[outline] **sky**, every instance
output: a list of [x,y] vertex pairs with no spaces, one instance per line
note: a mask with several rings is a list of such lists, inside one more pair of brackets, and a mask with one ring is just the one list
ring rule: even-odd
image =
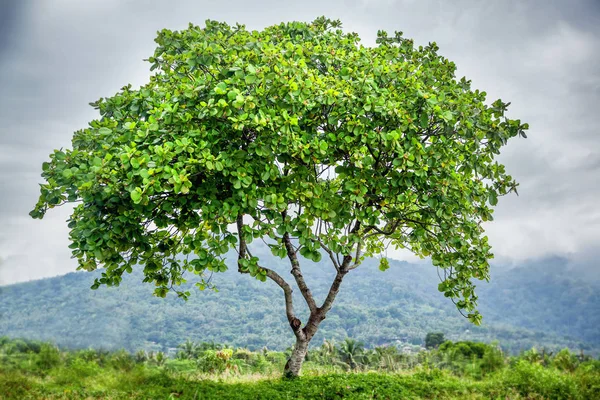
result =
[[[458,77],[467,76],[476,88],[487,91],[490,102],[498,98],[512,103],[508,115],[529,123],[528,139],[513,139],[499,158],[520,184],[519,194],[501,198],[493,222],[485,225],[499,265],[522,265],[533,260],[556,257],[600,273],[600,205],[600,37],[600,0],[505,0],[473,1],[415,0],[254,1],[54,0],[0,0],[0,285],[68,273],[76,270],[76,262],[70,258],[67,223],[70,208],[52,209],[43,220],[33,220],[27,215],[37,201],[42,163],[55,148],[69,147],[72,134],[99,115],[87,103],[113,94],[129,82],[136,87],[148,81],[150,64],[142,61],[154,52],[156,31],[163,29],[185,29],[189,22],[202,26],[206,19],[243,23],[250,29],[258,29],[284,21],[310,21],[322,15],[342,21],[344,30],[358,32],[364,44],[373,45],[378,29],[404,32],[404,36],[424,45],[434,40],[439,46],[441,54],[458,64]],[[410,254],[398,253],[396,257],[412,261]]]

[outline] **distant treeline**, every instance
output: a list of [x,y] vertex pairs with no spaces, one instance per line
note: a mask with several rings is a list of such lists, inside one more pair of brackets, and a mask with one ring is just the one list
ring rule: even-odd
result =
[[[384,345],[422,345],[426,332],[443,331],[450,340],[500,341],[503,351],[515,354],[532,347],[545,347],[554,352],[566,347],[596,355],[600,353],[600,286],[594,281],[585,281],[569,275],[563,261],[555,259],[514,269],[493,269],[492,283],[479,285],[480,308],[484,318],[484,326],[476,327],[460,316],[452,303],[437,291],[438,278],[433,266],[391,261],[391,268],[384,272],[378,271],[376,262],[369,260],[360,268],[348,275],[337,301],[313,342],[319,345],[325,338],[340,341],[347,337],[357,338],[371,348]],[[141,274],[135,271],[126,277],[120,287],[89,290],[95,274],[82,272],[49,279],[2,287],[2,301],[0,305],[0,335],[53,341],[62,346],[155,351],[170,352],[186,340],[226,343],[251,349],[285,349],[293,343],[293,336],[286,323],[281,289],[269,282],[262,283],[233,270],[213,277],[220,292],[195,290],[188,302],[171,296],[163,300],[152,296],[153,286],[141,283]],[[332,272],[329,265],[313,264],[307,266],[305,275],[318,299],[325,295]],[[288,269],[286,261],[260,254],[270,266],[284,274]],[[301,312],[302,298],[296,298],[300,319],[306,320],[306,314]]]

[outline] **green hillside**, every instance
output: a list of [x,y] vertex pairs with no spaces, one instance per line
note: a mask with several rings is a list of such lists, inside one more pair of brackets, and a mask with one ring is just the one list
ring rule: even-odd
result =
[[[490,284],[480,284],[480,308],[484,316],[484,325],[476,328],[460,315],[451,303],[436,289],[438,280],[435,269],[429,265],[417,265],[393,261],[388,271],[380,272],[375,261],[367,261],[365,265],[348,275],[332,311],[323,324],[313,343],[318,345],[326,338],[340,339],[350,337],[363,341],[369,346],[403,342],[419,344],[428,331],[443,331],[448,338],[487,341],[499,340],[507,351],[516,352],[533,346],[555,348],[566,347],[598,354],[600,347],[600,300],[598,283],[571,278],[563,260],[553,259],[513,269],[497,268]],[[0,335],[53,341],[64,346],[163,350],[175,347],[188,338],[197,342],[212,341],[255,349],[267,346],[272,349],[284,349],[292,344],[292,336],[284,320],[283,296],[279,288],[270,282],[262,283],[232,270],[213,278],[220,292],[195,290],[187,302],[173,296],[163,299],[152,296],[152,286],[141,283],[141,272],[126,276],[120,287],[89,290],[95,273],[78,272],[59,277],[2,287],[0,310]],[[331,279],[331,267],[324,262],[308,266],[306,276],[317,298],[322,298]],[[287,266],[283,261],[270,259],[272,266],[284,274]],[[299,297],[296,301],[298,310],[302,303]]]

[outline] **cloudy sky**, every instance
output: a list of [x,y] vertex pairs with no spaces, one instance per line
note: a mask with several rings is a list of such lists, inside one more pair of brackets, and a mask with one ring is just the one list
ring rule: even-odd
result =
[[496,212],[496,221],[486,226],[499,263],[514,265],[556,255],[600,271],[595,259],[600,255],[600,13],[599,0],[559,0],[421,1],[413,0],[313,1],[247,1],[41,0],[0,0],[0,285],[70,272],[77,268],[68,250],[67,208],[52,210],[43,221],[31,220],[27,215],[37,200],[42,163],[54,148],[68,147],[72,133],[97,116],[88,102],[110,95],[129,82],[138,87],[149,78],[149,64],[142,61],[153,53],[155,32],[161,28],[182,29],[190,22],[200,25],[207,19],[239,22],[254,30],[283,21],[298,20],[309,21],[320,15],[342,19],[344,29],[358,32],[365,44],[373,44],[377,29],[400,30],[421,45],[436,40],[442,54],[458,64],[458,74],[472,79],[474,87],[487,91],[490,100],[511,101],[510,116],[530,123],[529,139],[516,139],[506,147],[501,159],[520,184],[520,195],[502,198]]

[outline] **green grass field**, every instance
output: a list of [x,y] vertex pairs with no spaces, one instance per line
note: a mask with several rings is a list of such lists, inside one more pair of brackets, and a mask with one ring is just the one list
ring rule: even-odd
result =
[[280,373],[286,354],[278,352],[252,352],[245,349],[215,349],[182,345],[179,353],[170,359],[160,354],[113,352],[94,350],[65,351],[48,344],[5,339],[0,344],[0,398],[7,399],[510,399],[600,399],[600,361],[565,351],[552,355],[536,351],[527,352],[518,357],[506,357],[493,346],[468,342],[456,344],[448,342],[437,350],[426,351],[410,356],[405,356],[389,349],[353,350],[353,369],[348,365],[348,347],[344,344],[313,349],[303,370],[303,377],[293,380],[283,380]]

